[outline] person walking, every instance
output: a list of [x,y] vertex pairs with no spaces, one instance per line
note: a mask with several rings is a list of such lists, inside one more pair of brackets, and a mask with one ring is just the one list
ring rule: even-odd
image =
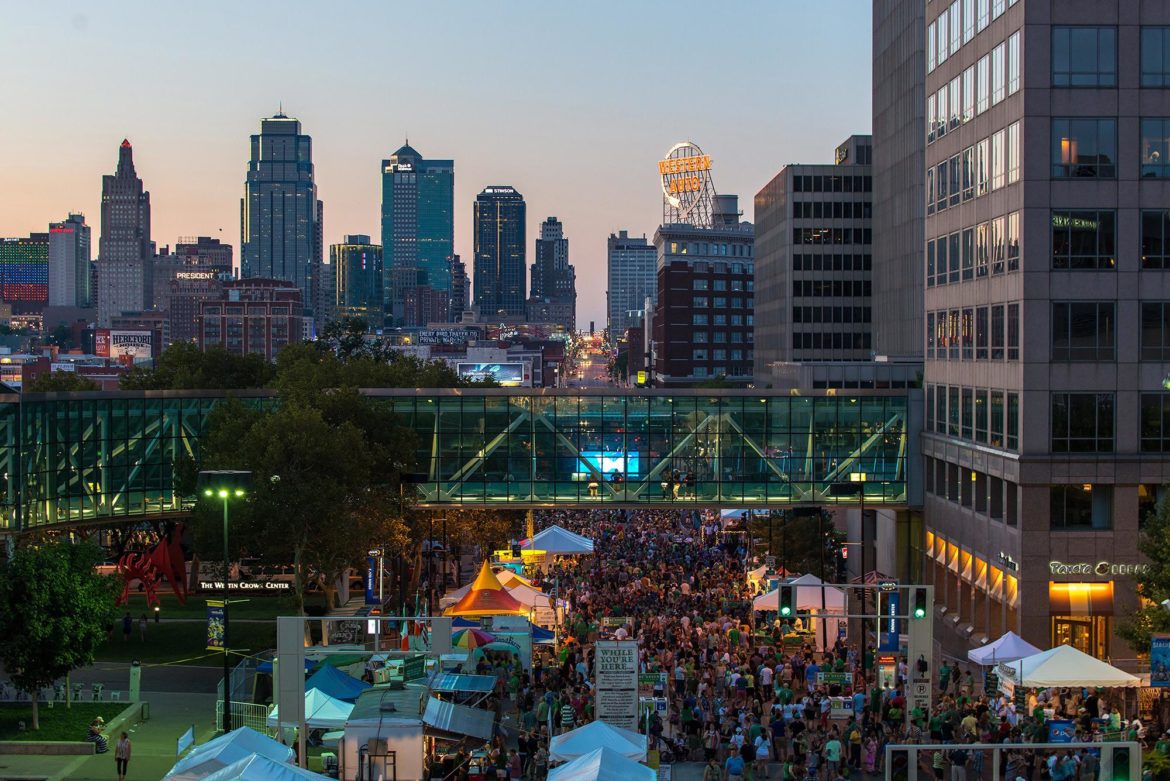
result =
[[131,744],[127,732],[123,731],[115,747],[115,758],[117,774],[117,781],[125,781],[128,766],[131,756]]
[[129,611],[127,611],[122,619],[122,633],[124,642],[129,640],[132,630],[133,620]]

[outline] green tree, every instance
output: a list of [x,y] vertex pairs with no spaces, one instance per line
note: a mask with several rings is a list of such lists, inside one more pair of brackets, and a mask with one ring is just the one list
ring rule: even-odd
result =
[[325,325],[319,342],[343,360],[359,356],[369,356],[371,347],[365,338],[369,330],[368,323],[361,317],[347,317],[330,321]]
[[753,516],[749,523],[751,535],[764,543],[756,545],[755,553],[770,553],[776,557],[777,564],[790,572],[798,574],[813,574],[824,579],[832,579],[836,572],[836,561],[828,543],[833,527],[833,523],[814,514],[795,515],[791,512],[773,511],[770,516]]
[[131,390],[202,389],[200,390],[254,389],[267,387],[274,376],[275,368],[260,355],[252,354],[240,356],[231,353],[221,346],[214,346],[202,351],[192,342],[176,342],[167,348],[158,358],[153,368],[135,366],[120,381],[121,389]]
[[33,710],[32,729],[39,729],[38,692],[79,667],[92,664],[96,648],[106,636],[106,629],[116,618],[115,598],[119,589],[113,578],[97,574],[94,567],[101,559],[100,549],[93,545],[57,541],[18,548],[12,558],[0,564],[0,660],[16,688],[30,695]]
[[1119,621],[1117,631],[1132,647],[1140,652],[1149,648],[1152,634],[1170,632],[1170,611],[1160,604],[1170,597],[1170,493],[1159,501],[1153,512],[1148,514],[1139,535],[1137,548],[1148,561],[1147,567],[1135,577],[1137,588],[1143,600],[1137,609]]
[[92,380],[75,372],[59,371],[41,374],[23,387],[26,392],[71,392],[100,390],[101,386]]

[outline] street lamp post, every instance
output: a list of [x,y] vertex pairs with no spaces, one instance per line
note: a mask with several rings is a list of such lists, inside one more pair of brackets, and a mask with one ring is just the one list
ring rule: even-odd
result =
[[230,557],[228,540],[229,520],[229,499],[242,499],[246,496],[251,478],[251,472],[234,470],[207,470],[199,472],[198,485],[205,498],[217,498],[223,501],[223,579],[222,584],[223,606],[223,696],[222,727],[225,734],[232,730],[231,709],[229,642],[229,591]]

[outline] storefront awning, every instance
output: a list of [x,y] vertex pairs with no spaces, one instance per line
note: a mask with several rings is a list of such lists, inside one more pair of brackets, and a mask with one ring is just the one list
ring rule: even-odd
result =
[[1111,616],[1114,612],[1114,592],[1112,581],[1093,583],[1079,582],[1075,583],[1057,582],[1049,582],[1050,615],[1082,615]]

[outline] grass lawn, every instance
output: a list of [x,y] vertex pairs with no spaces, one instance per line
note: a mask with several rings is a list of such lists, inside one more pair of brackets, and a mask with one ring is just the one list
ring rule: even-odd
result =
[[[210,666],[220,663],[221,653],[206,651],[206,624],[200,621],[169,622],[164,621],[158,624],[149,622],[145,642],[140,641],[136,625],[129,641],[123,641],[120,625],[112,641],[106,641],[97,648],[96,661],[129,662],[136,659],[146,664],[177,663]],[[233,623],[230,627],[230,644],[234,651],[253,654],[276,646],[276,621],[272,620],[261,623]]]
[[[108,722],[127,707],[127,703],[75,703],[68,709],[61,702],[50,708],[44,703],[40,703],[38,708],[40,729],[33,732],[31,703],[0,703],[0,740],[11,741],[83,741],[87,735],[88,724],[99,715]],[[16,726],[20,720],[25,722],[26,730],[21,733]]]

